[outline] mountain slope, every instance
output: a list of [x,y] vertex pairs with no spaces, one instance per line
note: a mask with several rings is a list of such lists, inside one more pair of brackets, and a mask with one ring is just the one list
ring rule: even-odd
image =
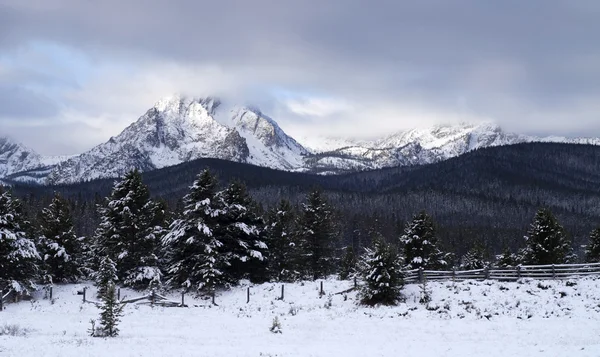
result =
[[0,178],[2,178],[17,172],[25,171],[45,165],[43,162],[43,157],[31,149],[4,137],[0,137]]
[[[397,166],[420,165],[438,162],[462,155],[473,150],[482,148],[531,142],[548,142],[571,143],[600,145],[600,138],[535,137],[504,132],[499,126],[491,123],[473,124],[465,124],[455,125],[439,125],[423,129],[416,129],[399,132],[378,140],[356,142],[356,145],[346,146],[316,154],[311,162],[311,170],[315,172],[322,172],[333,173],[341,171],[357,171]],[[330,138],[328,142],[337,142]]]
[[120,176],[133,168],[148,171],[178,164],[200,158],[215,158],[289,170],[299,168],[302,162],[302,156],[308,153],[303,147],[285,134],[273,120],[263,115],[259,111],[244,107],[225,108],[217,98],[191,98],[174,96],[161,100],[134,123],[117,136],[85,153],[57,165],[48,176],[48,183],[59,184],[70,183],[101,178]]

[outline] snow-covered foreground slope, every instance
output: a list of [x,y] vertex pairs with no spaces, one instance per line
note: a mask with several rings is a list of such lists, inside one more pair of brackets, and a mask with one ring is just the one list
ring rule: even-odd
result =
[[[83,304],[76,292],[83,285],[71,285],[55,288],[55,301],[41,300],[8,305],[0,317],[0,326],[15,324],[30,331],[24,336],[0,336],[0,356],[293,356],[503,356],[600,356],[600,280],[589,278],[584,280],[507,283],[489,282],[429,283],[434,301],[427,307],[418,303],[420,291],[418,284],[405,287],[406,302],[397,307],[366,308],[357,305],[355,293],[331,295],[349,288],[352,283],[333,280],[324,281],[326,296],[318,298],[318,282],[285,285],[285,301],[276,300],[280,293],[280,284],[266,284],[251,287],[251,302],[246,305],[246,286],[217,295],[218,306],[212,306],[206,301],[187,298],[188,308],[167,308],[127,305],[120,327],[121,336],[111,339],[94,338],[86,336],[89,320],[98,316],[98,310],[93,304]],[[283,334],[272,334],[269,329],[275,316],[280,319]],[[128,292],[130,298],[140,294]]]

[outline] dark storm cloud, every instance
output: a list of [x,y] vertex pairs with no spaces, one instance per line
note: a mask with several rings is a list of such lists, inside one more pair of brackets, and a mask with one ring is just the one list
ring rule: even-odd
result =
[[[267,85],[319,93],[376,106],[411,106],[431,108],[434,113],[469,113],[469,117],[491,118],[516,130],[535,131],[540,125],[561,132],[584,132],[590,135],[600,135],[596,102],[600,101],[600,2],[593,0],[504,0],[436,0],[410,1],[306,0],[302,1],[250,0],[200,1],[120,0],[87,1],[71,0],[0,0],[0,52],[8,53],[31,42],[44,41],[74,48],[85,53],[93,61],[119,63],[169,63],[178,66],[217,65],[234,78],[237,86]],[[415,119],[398,115],[396,121],[414,125]]]

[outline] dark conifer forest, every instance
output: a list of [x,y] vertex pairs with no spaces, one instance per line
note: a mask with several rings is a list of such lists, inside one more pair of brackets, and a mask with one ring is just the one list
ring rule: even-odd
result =
[[[332,207],[334,224],[339,234],[335,244],[341,256],[343,247],[350,247],[358,254],[371,244],[372,237],[381,235],[386,242],[397,244],[407,223],[416,214],[423,211],[433,218],[440,248],[450,253],[454,265],[464,255],[475,247],[490,260],[504,251],[516,252],[525,246],[524,238],[536,213],[540,208],[546,208],[556,216],[579,259],[583,259],[590,232],[600,226],[600,146],[545,143],[530,143],[478,150],[450,160],[426,166],[392,168],[334,176],[326,176],[288,172],[214,159],[203,159],[141,174],[154,202],[166,205],[167,220],[181,219],[185,205],[183,199],[199,173],[207,167],[218,179],[223,188],[236,181],[244,183],[260,214],[266,218],[269,210],[279,205],[282,199],[289,201],[292,211],[300,212],[308,194],[318,189]],[[21,199],[26,216],[32,227],[38,227],[44,218],[40,212],[51,204],[56,192],[66,200],[72,213],[76,236],[91,237],[96,231],[101,219],[98,208],[111,193],[115,180],[98,180],[66,186],[35,186],[9,182],[13,194]]]

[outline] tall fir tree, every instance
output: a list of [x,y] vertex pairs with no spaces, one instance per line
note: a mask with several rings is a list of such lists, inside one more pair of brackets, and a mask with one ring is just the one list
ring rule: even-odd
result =
[[124,304],[118,301],[117,296],[116,287],[113,282],[106,287],[106,291],[102,296],[102,301],[100,317],[100,328],[102,332],[101,337],[117,337],[120,331],[117,327],[123,314]]
[[104,206],[100,207],[101,222],[94,236],[94,255],[99,256],[108,256],[116,263],[119,279],[126,286],[137,288],[144,288],[159,281],[162,274],[159,265],[159,251],[165,223],[165,213],[162,206],[150,199],[150,194],[147,186],[143,184],[141,174],[136,169],[125,175],[121,181],[115,183],[111,195],[107,198]]
[[315,190],[308,194],[306,201],[302,206],[302,210],[298,222],[297,238],[299,245],[301,266],[304,277],[315,279],[323,278],[334,272],[335,266],[335,248],[339,236],[339,232],[335,224],[332,209],[323,195],[320,190]]
[[370,306],[379,305],[395,305],[400,297],[400,292],[404,284],[402,270],[402,262],[395,248],[386,243],[382,237],[375,237],[373,240],[373,248],[366,248],[366,254],[362,257],[361,264],[361,271],[364,282],[361,288],[360,293],[361,303]]
[[448,266],[447,255],[440,250],[437,245],[438,241],[433,220],[426,212],[421,212],[413,217],[411,221],[406,224],[403,235],[400,240],[404,248],[406,263],[409,269],[440,269]]
[[167,272],[168,278],[167,283],[172,287],[180,287],[187,290],[212,293],[216,288],[225,286],[228,282],[224,273],[228,266],[228,262],[221,253],[223,245],[220,236],[216,235],[219,225],[218,218],[224,212],[219,205],[216,195],[218,181],[209,170],[204,170],[196,179],[183,201],[184,206],[182,217],[176,220],[171,224],[169,232],[165,235],[162,242],[165,250],[168,251],[167,257],[168,265]]
[[600,227],[591,232],[588,245],[586,247],[586,262],[592,263],[596,263],[600,262]]
[[69,203],[56,193],[50,205],[42,210],[39,220],[40,224],[40,252],[45,264],[46,274],[51,278],[52,282],[74,282],[86,275],[84,269],[84,255],[83,238],[79,237],[75,234]]
[[550,210],[543,208],[538,211],[531,225],[527,236],[525,237],[526,245],[520,253],[523,264],[537,265],[562,264],[573,261],[575,257],[573,254],[571,244],[564,230]]
[[41,259],[33,241],[25,233],[25,227],[29,224],[24,217],[23,211],[21,203],[18,199],[13,198],[11,194],[0,186],[0,292],[8,288],[18,292],[30,292],[36,288],[35,282],[39,275],[38,265]]
[[270,277],[275,280],[290,282],[299,279],[297,245],[295,241],[296,220],[296,215],[289,201],[285,200],[281,200],[278,206],[270,210],[267,216],[265,228],[265,237],[268,248],[268,268]]
[[257,214],[257,205],[248,193],[244,184],[236,180],[231,183],[226,189],[218,194],[224,214],[219,216],[218,234],[223,243],[220,251],[224,256],[228,263],[226,274],[231,283],[236,284],[240,279],[247,278],[254,282],[263,282],[267,280],[266,253],[268,249],[262,235],[263,219]]

